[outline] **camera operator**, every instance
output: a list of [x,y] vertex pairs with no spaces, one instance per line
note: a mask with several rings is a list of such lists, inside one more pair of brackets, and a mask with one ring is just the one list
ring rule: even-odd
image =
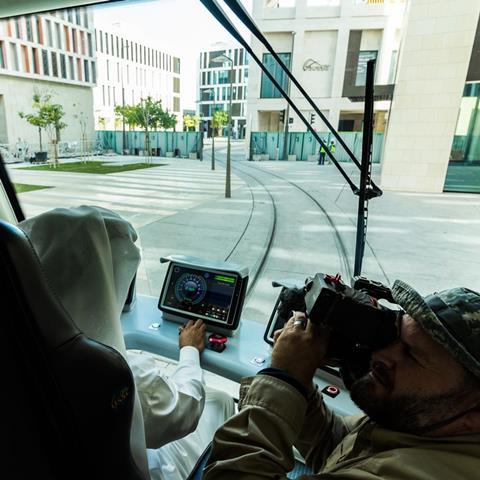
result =
[[243,479],[283,479],[294,466],[293,445],[297,448],[313,472],[312,477],[322,479],[449,480],[478,478],[480,469],[480,294],[464,288],[454,288],[423,298],[404,282],[396,281],[392,290],[393,298],[406,312],[398,321],[398,338],[383,349],[372,352],[369,374],[353,382],[350,392],[351,398],[365,414],[348,417],[340,417],[327,408],[312,381],[316,370],[328,361],[325,356],[329,342],[329,334],[297,312],[276,336],[270,367],[243,381],[240,392],[239,413],[230,419],[217,431],[204,479],[211,480],[228,478]]

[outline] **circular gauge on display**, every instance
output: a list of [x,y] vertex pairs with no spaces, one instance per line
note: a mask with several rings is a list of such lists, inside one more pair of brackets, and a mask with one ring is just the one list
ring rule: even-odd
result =
[[187,303],[192,305],[196,305],[204,299],[206,294],[207,286],[205,279],[201,276],[193,273],[185,273],[179,277],[175,284],[175,295],[178,301],[183,303]]

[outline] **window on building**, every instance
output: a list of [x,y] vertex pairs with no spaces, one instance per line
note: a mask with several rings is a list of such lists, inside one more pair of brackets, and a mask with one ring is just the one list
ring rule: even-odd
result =
[[37,16],[37,29],[38,43],[42,44],[44,43],[43,26],[41,17]]
[[105,35],[105,46],[106,54],[109,54],[109,47],[108,36],[106,32]]
[[394,84],[397,64],[398,58],[398,52],[397,50],[393,50],[392,52],[390,65],[388,81],[388,84]]
[[55,22],[54,24],[55,26],[55,30],[56,44],[57,48],[61,49],[62,47],[61,28],[60,24]]
[[[271,54],[267,53],[263,55],[262,63],[266,66],[268,70],[285,91],[287,89],[288,81],[288,77]],[[262,74],[260,98],[281,98],[282,96],[280,92],[273,84],[263,72]],[[277,53],[280,59],[286,67],[290,67],[290,63],[291,53]]]
[[85,80],[86,82],[90,82],[89,67],[89,62],[86,60],[83,61],[84,65],[84,72]]
[[129,45],[129,41],[127,40],[125,40],[126,51],[125,54],[127,60],[131,59],[130,58],[129,52],[130,54]]
[[57,53],[55,52],[51,52],[51,56],[52,74],[53,76],[58,77],[58,70]]
[[16,38],[21,39],[22,37],[21,18],[22,17],[18,17],[14,19],[15,34]]
[[47,34],[47,45],[51,47],[53,46],[53,39],[51,22],[50,20],[46,20],[45,22]]
[[77,58],[77,77],[78,81],[83,81],[82,65],[81,60],[80,58]]
[[243,65],[244,63],[244,49],[240,49],[239,54],[239,65]]
[[86,54],[85,41],[85,35],[84,31],[80,31],[80,50],[82,55],[84,55]]
[[116,42],[116,56],[118,57],[120,56],[119,51],[120,51],[119,48],[119,37],[117,36],[114,38],[116,39],[115,44]]
[[69,56],[69,68],[70,78],[71,80],[75,80],[75,73],[74,64],[74,60],[72,56]]
[[234,116],[238,117],[241,116],[241,103],[234,102],[233,104],[232,102],[232,114],[231,112],[232,117]]
[[75,53],[79,53],[78,50],[77,40],[76,29],[72,28],[71,31],[72,42],[73,50]]
[[174,77],[173,80],[173,92],[176,93],[180,93],[180,78]]
[[107,105],[110,106],[111,104],[111,89],[109,85],[107,88],[107,94],[108,92],[107,99]]
[[5,67],[6,69],[6,59],[4,47],[5,45],[4,41],[0,41],[0,68],[4,69]]
[[106,63],[106,73],[107,81],[111,80],[110,79],[110,75],[109,70],[110,70],[109,65],[109,60],[107,60]]
[[75,12],[75,18],[77,25],[81,25],[81,20],[80,9],[76,9]]
[[116,63],[117,69],[117,83],[120,83],[120,67],[119,62]]
[[11,65],[13,69],[18,71],[19,69],[18,61],[16,44],[14,43],[10,43],[10,49],[9,47],[10,53],[10,57],[12,65]]
[[29,16],[25,18],[26,26],[27,40],[31,42],[33,42],[34,41],[32,24],[32,20]]
[[96,65],[94,61],[92,61],[91,64],[91,70],[92,80],[91,78],[92,83],[96,84]]
[[68,21],[71,23],[73,23],[73,14],[72,9],[69,9],[68,12]]
[[173,69],[174,73],[176,73],[180,74],[180,58],[174,57],[173,60]]
[[114,85],[112,88],[112,91],[113,89],[112,96],[113,106],[116,106],[116,89]]
[[84,26],[87,28],[89,27],[88,12],[85,8],[83,11]]
[[247,67],[245,70],[244,68],[244,76],[245,82],[248,78],[248,73],[249,71]]
[[102,101],[104,106],[106,105],[105,102],[105,87],[106,86],[102,85]]
[[355,85],[358,86],[365,86],[366,82],[366,78],[367,62],[370,60],[376,60],[378,53],[378,51],[371,50],[369,51],[359,51],[359,57],[357,67],[357,71]]
[[130,81],[129,76],[129,65],[127,65],[126,68],[126,73],[127,85]]
[[42,50],[42,58],[43,70],[43,74],[48,76],[49,74],[49,70],[48,53],[46,50]]
[[114,38],[112,33],[110,36],[111,51],[110,52],[113,57],[115,55],[114,48]]
[[229,70],[221,70],[219,71],[218,72],[218,82],[214,82],[217,83],[222,84],[226,84],[230,83],[231,73],[231,71]]
[[66,59],[64,54],[60,54],[60,69],[62,78],[66,79],[67,78]]
[[173,111],[178,112],[180,111],[180,98],[178,97],[173,97]]
[[91,57],[93,57],[93,48],[92,37],[91,33],[89,33],[87,34],[88,50],[88,55]]

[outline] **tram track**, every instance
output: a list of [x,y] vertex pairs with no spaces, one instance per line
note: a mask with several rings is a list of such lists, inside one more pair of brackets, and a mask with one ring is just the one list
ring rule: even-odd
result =
[[[272,215],[269,230],[262,255],[251,269],[250,279],[245,298],[249,298],[254,289],[258,279],[260,278],[271,250],[275,238],[277,226],[277,220],[278,214],[276,202],[271,192],[265,184],[256,177],[238,168],[237,165],[232,165],[232,169],[241,177],[245,180],[245,176],[251,179],[263,188],[270,200],[272,211]],[[224,260],[228,261],[239,246],[246,234],[251,224],[253,217],[256,205],[255,195],[251,183],[245,182],[249,190],[252,200],[252,207],[250,211],[249,217],[242,232]],[[217,159],[218,163],[225,165],[225,162]],[[205,155],[211,159],[209,152]]]
[[[252,188],[252,180],[257,184],[262,187],[267,194],[272,207],[272,220],[265,244],[264,250],[260,258],[252,269],[251,279],[247,293],[247,298],[252,293],[265,268],[277,235],[278,211],[277,203],[274,196],[266,183],[250,170],[258,171],[265,175],[277,178],[286,183],[300,192],[312,202],[325,218],[333,236],[341,269],[347,278],[351,278],[352,272],[349,264],[347,250],[339,232],[330,216],[323,205],[309,192],[305,188],[277,173],[266,170],[262,168],[250,165],[245,162],[236,161],[232,163],[232,170],[239,176],[243,178],[250,192],[252,199],[252,207],[249,218],[242,233],[228,255],[227,260],[232,255],[245,236],[250,227],[255,207],[255,195]],[[216,160],[223,166],[226,164],[223,160]]]

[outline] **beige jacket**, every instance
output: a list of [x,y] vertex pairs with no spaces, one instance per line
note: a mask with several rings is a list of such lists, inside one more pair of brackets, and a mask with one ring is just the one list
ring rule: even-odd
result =
[[240,396],[240,412],[225,423],[216,433],[213,444],[213,451],[204,475],[205,480],[232,479],[239,480],[284,479],[294,465],[292,445],[296,446],[316,475],[309,477],[324,480],[350,479],[355,480],[472,480],[480,478],[480,435],[473,435],[442,438],[429,438],[395,432],[378,427],[365,416],[339,417],[326,408],[319,393],[315,392],[308,401],[292,386],[276,378],[264,374],[242,381]]

